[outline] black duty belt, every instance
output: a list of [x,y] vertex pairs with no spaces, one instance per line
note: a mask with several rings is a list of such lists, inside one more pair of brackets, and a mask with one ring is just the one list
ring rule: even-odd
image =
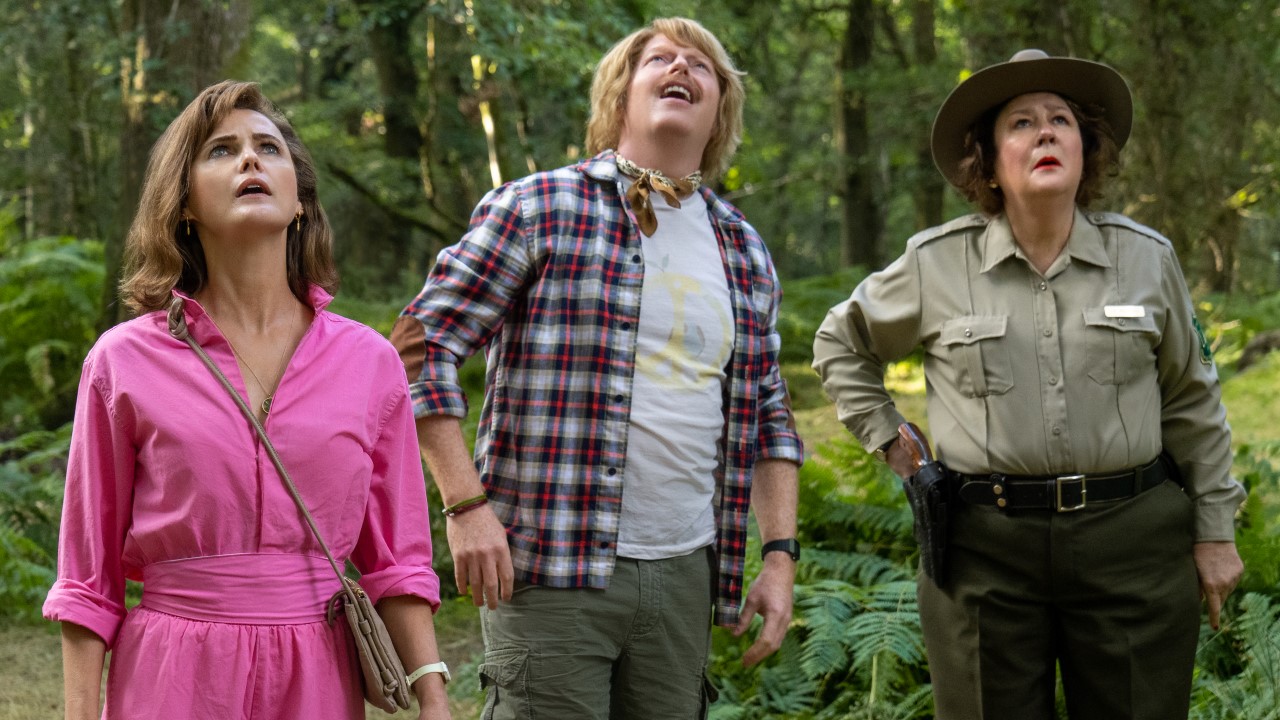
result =
[[971,504],[992,505],[1005,510],[1016,509],[1038,509],[1065,512],[1080,510],[1093,503],[1127,499],[1159,485],[1170,476],[1164,463],[1159,456],[1143,466],[1115,473],[1085,474],[1068,474],[1056,476],[1020,476],[995,473],[982,475],[976,475],[952,472],[960,498]]

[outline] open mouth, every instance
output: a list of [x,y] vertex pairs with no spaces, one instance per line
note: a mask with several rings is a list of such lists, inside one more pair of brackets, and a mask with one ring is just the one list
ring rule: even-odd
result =
[[1061,167],[1061,163],[1053,156],[1047,156],[1042,158],[1035,164],[1034,169],[1041,169]]
[[271,194],[266,185],[260,182],[255,181],[251,181],[242,185],[236,193],[237,198],[258,194],[267,195]]
[[660,95],[662,99],[674,98],[683,100],[692,104],[693,98],[691,91],[687,88],[681,85],[673,84],[663,88]]

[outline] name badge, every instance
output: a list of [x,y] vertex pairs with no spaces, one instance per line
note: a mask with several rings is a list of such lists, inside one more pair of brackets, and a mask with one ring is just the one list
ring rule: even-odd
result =
[[1138,318],[1145,317],[1145,307],[1138,305],[1108,305],[1104,307],[1104,315],[1109,318]]

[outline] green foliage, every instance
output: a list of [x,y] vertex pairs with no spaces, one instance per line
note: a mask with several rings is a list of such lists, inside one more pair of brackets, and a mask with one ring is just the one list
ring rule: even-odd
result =
[[1198,314],[1205,320],[1206,333],[1214,352],[1215,361],[1225,377],[1229,377],[1231,368],[1239,359],[1246,345],[1254,336],[1263,331],[1280,328],[1280,291],[1256,298],[1239,295],[1225,296],[1218,294],[1210,295],[1197,303]]
[[56,549],[67,455],[71,429],[69,423],[56,431],[35,431],[0,444],[0,620],[39,621],[42,601],[54,579]]
[[1276,408],[1280,403],[1280,353],[1271,353],[1255,365],[1240,373],[1234,374],[1223,382],[1223,401],[1227,408],[1234,441],[1245,444],[1251,444],[1280,439],[1276,429]]
[[94,326],[103,273],[101,243],[66,237],[49,237],[19,243],[16,234],[0,224],[0,413],[0,438],[9,432],[59,424],[69,420],[82,359],[95,338]]
[[710,717],[741,719],[776,717],[813,719],[836,718],[927,718],[932,706],[924,669],[924,650],[915,595],[915,549],[911,534],[911,517],[898,481],[849,439],[825,446],[801,471],[799,536],[806,549],[798,571],[795,616],[784,645],[758,672],[742,670],[738,661],[750,638],[732,638],[718,630],[716,634],[713,676],[718,680],[722,695]]
[[1275,596],[1249,592],[1240,603],[1240,616],[1217,641],[1230,646],[1233,654],[1239,658],[1241,666],[1238,672],[1226,676],[1199,670],[1195,678],[1190,717],[1194,720],[1236,720],[1242,718],[1253,720],[1280,720],[1280,605]]
[[40,610],[45,596],[55,579],[53,558],[46,553],[35,543],[0,521],[0,619],[28,623],[38,622],[41,618]]
[[1238,548],[1245,566],[1245,573],[1240,586],[1240,590],[1265,592],[1280,599],[1280,440],[1243,445],[1237,450],[1234,466],[1235,475],[1249,493],[1242,514],[1242,521],[1237,533]]
[[780,361],[784,363],[811,363],[813,340],[817,330],[830,308],[848,299],[853,290],[866,274],[862,268],[845,268],[832,273],[808,278],[786,281],[783,286],[784,294],[780,308],[777,326],[782,342]]

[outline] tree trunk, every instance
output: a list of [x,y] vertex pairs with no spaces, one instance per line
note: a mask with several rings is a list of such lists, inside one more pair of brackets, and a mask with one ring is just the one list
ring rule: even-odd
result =
[[120,147],[120,198],[113,230],[105,236],[106,272],[99,332],[128,317],[118,298],[124,240],[137,207],[150,149],[169,121],[202,89],[222,78],[226,64],[238,50],[249,28],[250,0],[125,0],[122,6],[122,31],[132,36],[132,53],[121,59],[121,93],[123,117]]
[[[419,9],[405,9],[402,3],[381,3],[370,0],[357,1],[368,28],[367,37],[377,76],[382,106],[385,151],[389,157],[403,161],[403,174],[398,175],[399,187],[408,195],[416,194],[417,188],[424,185],[419,162],[425,143],[417,118],[419,83],[417,70],[413,62],[411,23]],[[392,283],[409,262],[414,228],[405,218],[388,215],[389,231],[368,237],[366,241],[382,246],[390,261],[384,263],[380,273],[384,280]]]
[[[469,113],[463,111],[463,105],[474,111],[475,103],[470,85],[462,82],[462,77],[469,77],[471,46],[463,23],[433,16],[430,26],[432,51],[428,55],[427,115],[424,121],[424,136],[427,142],[421,162],[428,199],[442,217],[457,227],[459,236],[465,231],[472,209],[490,183],[484,182],[483,191],[472,178],[465,164],[465,155],[451,143],[439,143],[439,138],[447,138],[469,132],[474,127]],[[469,71],[465,74],[458,69],[465,67]]]
[[880,250],[881,220],[873,189],[874,171],[871,160],[869,123],[865,92],[860,78],[871,62],[873,21],[873,0],[852,0],[849,6],[847,25],[839,58],[837,124],[836,134],[841,163],[841,243],[843,264],[879,268],[881,263]]
[[[928,131],[920,133],[916,153],[917,181],[913,189],[915,213],[915,226],[918,231],[943,223],[943,206],[946,183],[934,165],[931,152],[930,135]],[[912,7],[913,31],[913,42],[917,67],[929,68],[936,64],[937,58],[935,27],[935,0],[915,0]]]
[[423,143],[416,118],[416,108],[418,92],[418,76],[413,61],[412,39],[410,35],[412,16],[391,19],[379,16],[376,2],[363,0],[357,3],[365,17],[369,28],[367,37],[376,71],[382,104],[385,148],[388,156],[416,161]]

